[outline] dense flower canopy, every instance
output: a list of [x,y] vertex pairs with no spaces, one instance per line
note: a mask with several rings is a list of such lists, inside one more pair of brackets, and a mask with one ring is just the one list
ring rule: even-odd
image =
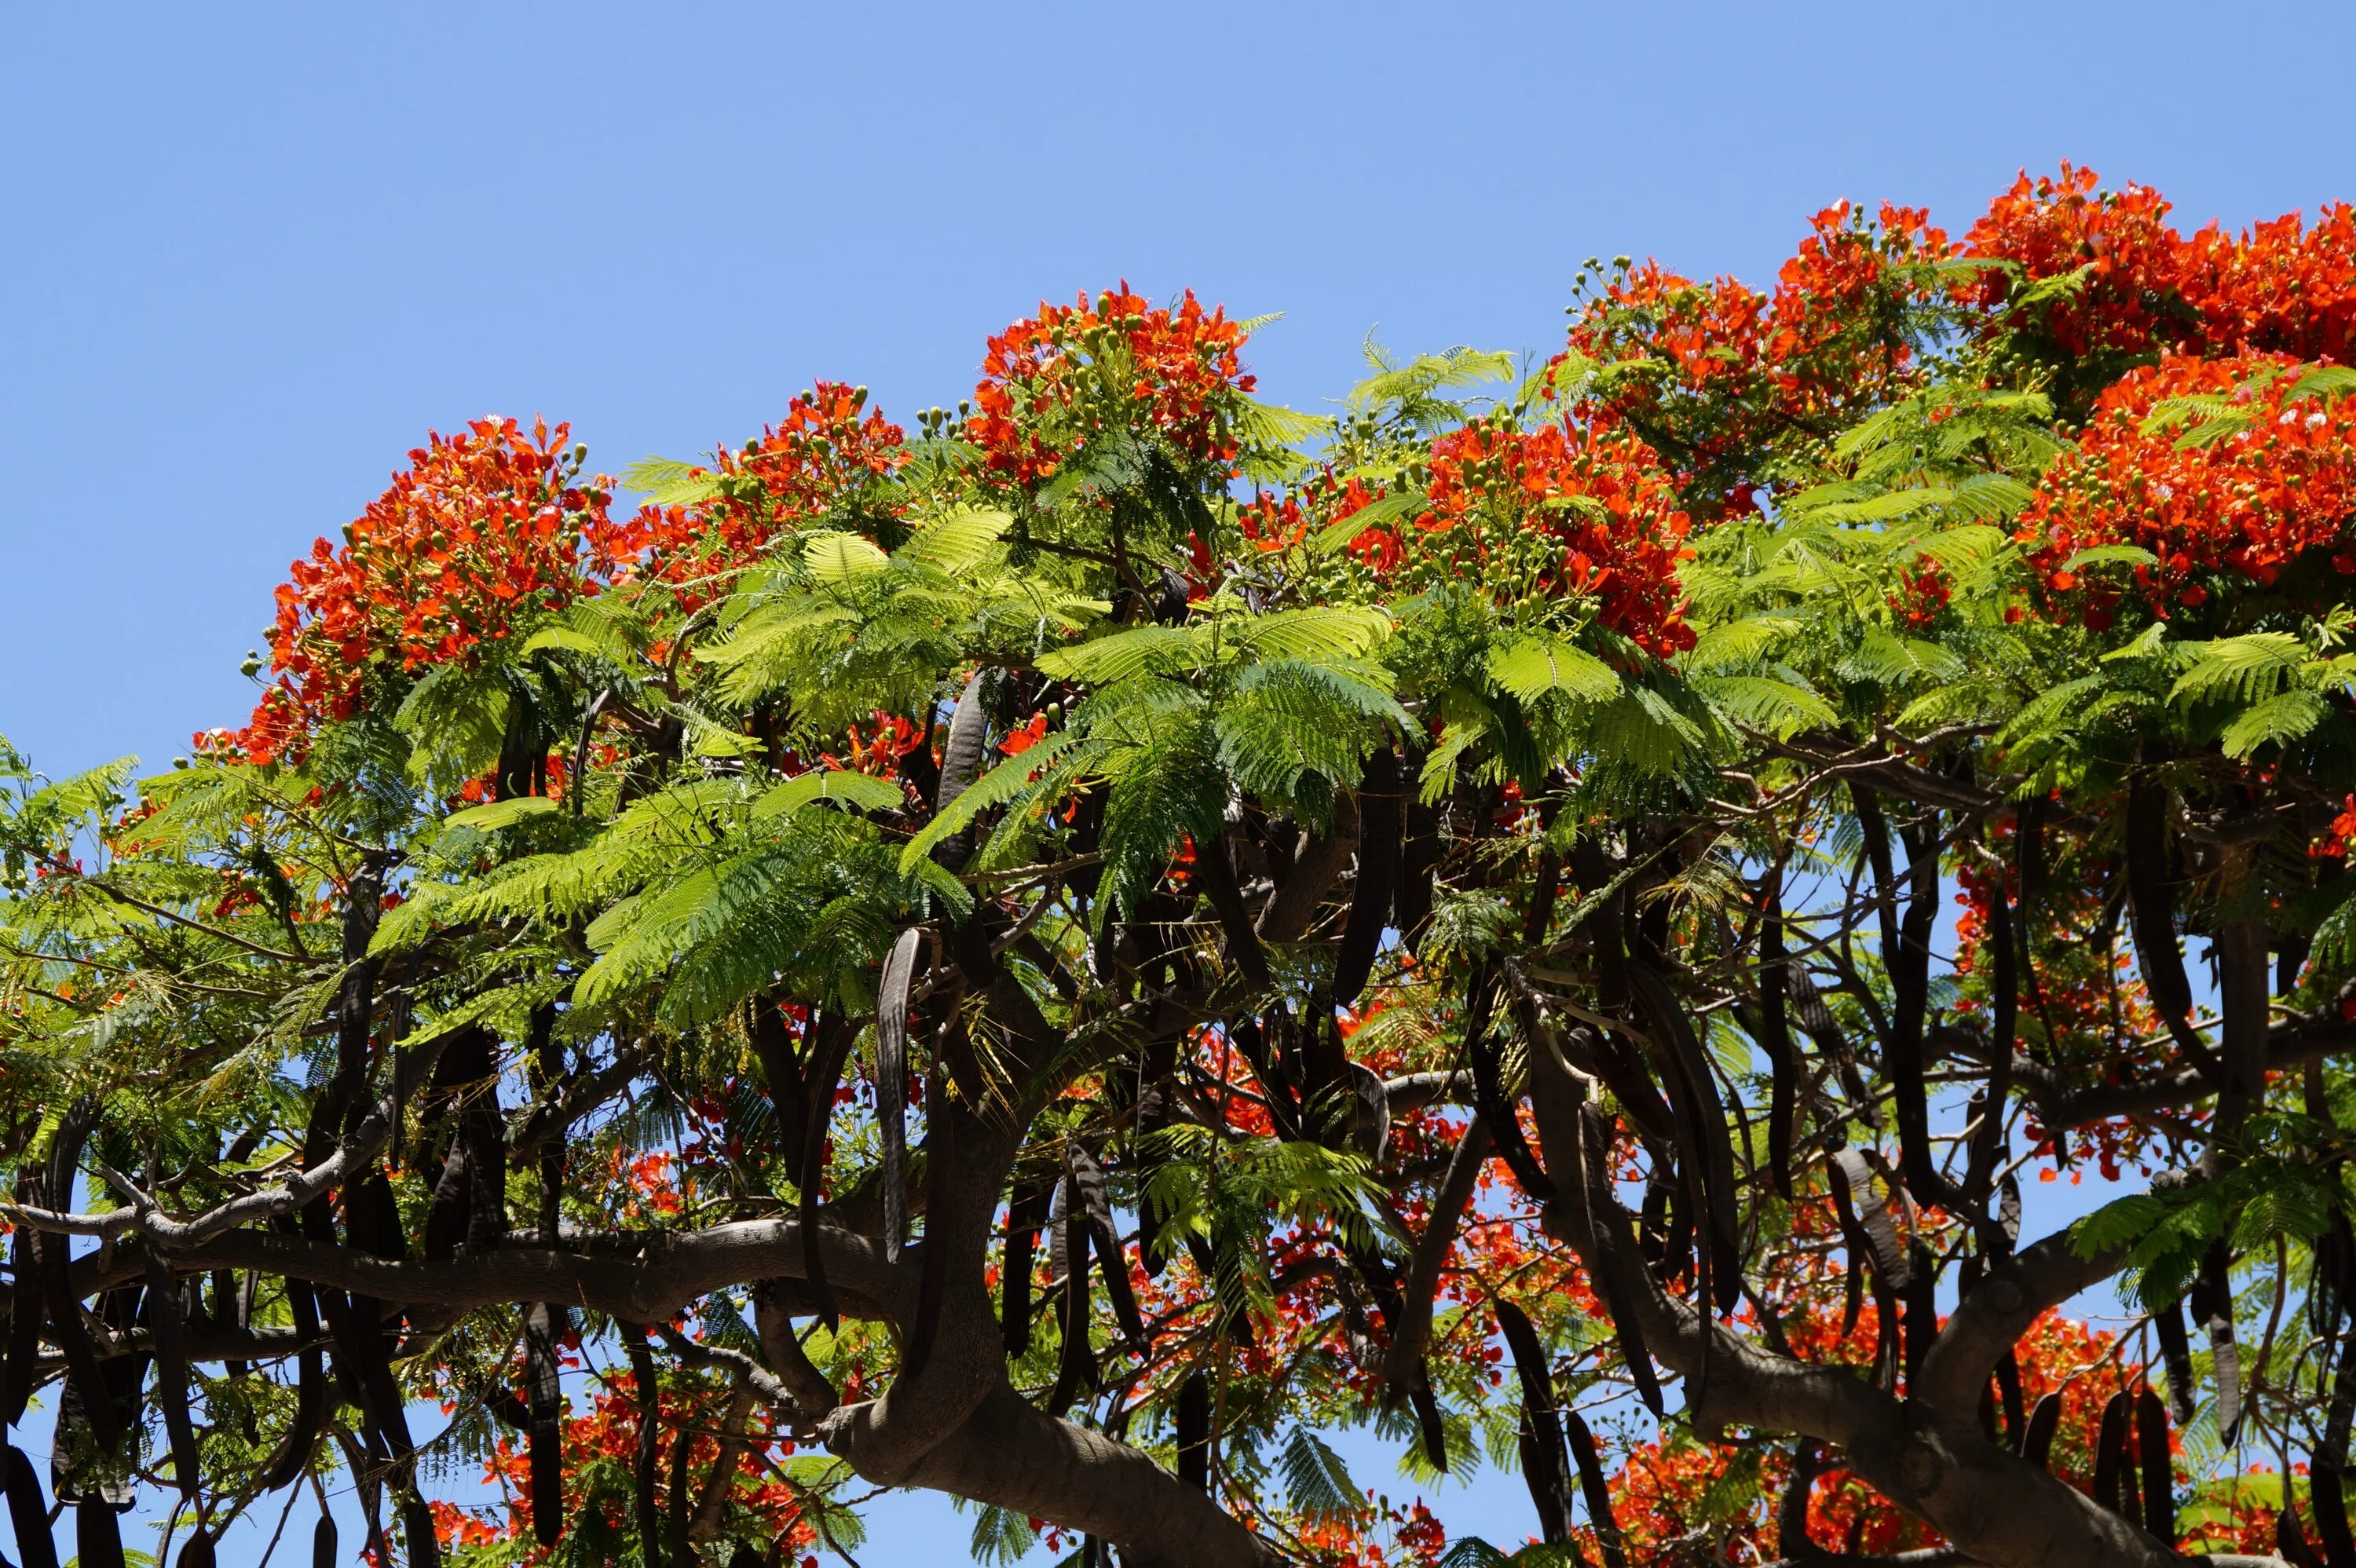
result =
[[[1805,1562],[1929,1550],[2008,1568],[2232,1549],[2356,1568],[2343,1492],[2356,1288],[2356,385],[2352,209],[2182,234],[2159,194],[2064,165],[1951,230],[1901,205],[1825,208],[1766,291],[1622,258],[1581,274],[1558,355],[1386,352],[1330,418],[1263,402],[1244,357],[1257,324],[1119,286],[1032,314],[986,341],[972,397],[894,424],[859,385],[815,379],[754,440],[598,476],[567,429],[491,418],[427,440],[377,503],[289,571],[253,716],[153,778],[123,765],[53,784],[0,746],[0,1151],[11,1252],[0,1414],[59,1411],[53,1475],[4,1455],[18,1530],[68,1502],[84,1563],[118,1551],[115,1498],[172,1482],[176,1562],[196,1563],[277,1489],[347,1471],[377,1563],[774,1564],[856,1558],[867,1497],[915,1486],[968,1500],[977,1559],[1334,1568]],[[1445,1484],[1490,1464],[1528,1483],[1530,1544],[1450,1539]],[[1406,1451],[1398,1483],[1354,1477],[1323,1435],[1364,1424]],[[2038,1193],[2094,1179],[2126,1195],[2041,1237]],[[498,1491],[485,1507],[430,1495],[458,1467]]]

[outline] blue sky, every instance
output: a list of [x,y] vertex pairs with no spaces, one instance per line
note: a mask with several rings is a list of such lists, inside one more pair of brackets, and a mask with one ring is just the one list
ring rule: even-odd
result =
[[[358,513],[423,434],[492,411],[570,420],[602,467],[745,438],[818,376],[866,383],[898,415],[969,391],[985,336],[1036,303],[1117,281],[1289,315],[1250,348],[1266,395],[1307,407],[1349,385],[1367,330],[1399,347],[1551,347],[1581,259],[1648,252],[1683,272],[1768,280],[1815,208],[1841,197],[1919,203],[1958,229],[2017,172],[2072,160],[2167,190],[2184,221],[2240,223],[2356,193],[2356,121],[2340,112],[2356,9],[2309,5],[1167,5],[12,6],[0,16],[0,731],[53,773],[134,752],[161,767],[197,727],[241,720],[253,696],[236,670],[290,559]],[[1516,1481],[1441,1496],[1443,1516],[1504,1536],[1527,1528]],[[932,1514],[908,1508],[862,1562],[917,1562],[939,1540]]]

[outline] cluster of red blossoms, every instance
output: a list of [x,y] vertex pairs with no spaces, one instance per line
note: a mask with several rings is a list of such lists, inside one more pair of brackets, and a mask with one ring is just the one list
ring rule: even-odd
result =
[[1705,510],[1736,514],[1751,509],[1751,485],[1733,478],[1755,453],[1789,433],[1827,437],[1854,412],[1886,400],[1919,369],[1908,318],[1948,289],[1935,265],[1954,254],[1947,234],[1928,223],[1926,211],[1884,204],[1874,220],[1844,201],[1816,213],[1796,253],[1783,265],[1772,297],[1726,277],[1700,284],[1650,262],[1613,276],[1588,303],[1569,331],[1569,352],[1608,365],[1644,360],[1655,373],[1620,379],[1580,411],[1603,428],[1632,424],[1677,464],[1685,482],[1699,481],[1709,494]]
[[347,528],[342,548],[320,539],[276,592],[277,613],[270,636],[274,681],[243,732],[230,738],[216,731],[196,738],[200,749],[232,749],[259,763],[301,748],[317,723],[355,712],[370,667],[381,661],[405,673],[467,658],[480,644],[501,638],[522,621],[598,592],[643,546],[645,528],[636,518],[617,524],[608,517],[611,481],[599,475],[584,480],[565,450],[570,426],[536,422],[528,432],[511,419],[484,419],[454,436],[433,433],[383,495]]
[[1231,461],[1239,450],[1231,424],[1232,398],[1255,387],[1238,357],[1247,334],[1218,307],[1206,311],[1189,290],[1175,309],[1154,306],[1126,284],[1066,307],[1042,303],[1036,315],[991,338],[964,436],[982,449],[991,471],[1022,486],[1045,481],[1089,441],[1117,431],[1154,437],[1188,464]]
[[890,477],[906,460],[904,430],[867,406],[867,389],[821,380],[793,400],[785,418],[739,451],[718,450],[717,494],[702,506],[648,508],[648,557],[634,576],[671,584],[691,605],[716,596],[722,586],[709,581],[744,567],[777,537],[826,514],[877,480]]
[[[1380,525],[1361,534],[1353,547],[1379,574],[1404,571],[1419,586],[1453,581],[1487,583],[1500,597],[1580,601],[1591,606],[1595,620],[1658,656],[1668,657],[1694,645],[1676,567],[1695,553],[1686,541],[1692,526],[1673,481],[1652,449],[1625,430],[1597,429],[1563,421],[1526,431],[1500,423],[1476,422],[1438,439],[1431,448],[1426,509],[1405,525]],[[1335,511],[1343,521],[1374,498],[1354,485]],[[1408,528],[1419,537],[1412,551],[1403,543]]]
[[[2327,551],[2332,570],[2342,576],[2356,570],[2349,527],[2356,502],[2356,407],[2315,397],[2297,397],[2297,360],[2254,353],[2213,361],[2170,355],[2155,366],[2132,372],[2104,394],[2077,449],[2056,463],[2017,528],[2051,591],[2066,593],[2081,586],[2067,562],[2093,545],[2128,544],[2149,550],[2158,560],[2136,567],[2137,583],[2158,612],[2200,606],[2208,595],[2201,578],[2222,571],[2269,588],[2303,555]],[[2183,425],[2153,418],[2171,399],[2222,398],[2231,433],[2187,440]]]
[[2022,177],[1970,229],[1965,247],[1970,255],[2012,263],[2019,275],[1992,271],[1982,279],[1978,304],[1990,314],[1990,326],[2011,325],[2029,284],[2091,267],[2083,285],[2043,305],[2042,325],[2057,349],[2073,355],[2113,351],[2136,355],[2161,347],[2196,354],[2227,354],[2251,350],[2347,361],[2356,342],[2356,209],[2341,203],[2327,207],[2312,229],[2295,212],[2229,237],[2212,222],[2188,238],[2165,222],[2171,204],[2147,186],[2104,191],[2094,172],[2063,164],[2058,176]]

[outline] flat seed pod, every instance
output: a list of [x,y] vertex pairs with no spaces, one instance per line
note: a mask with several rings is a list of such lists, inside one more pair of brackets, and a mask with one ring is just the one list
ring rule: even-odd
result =
[[1626,1552],[1612,1505],[1610,1488],[1594,1436],[1587,1423],[1576,1410],[1564,1412],[1564,1421],[1569,1449],[1577,1466],[1590,1524],[1601,1544],[1606,1568],[1628,1568]]
[[[939,783],[933,804],[936,815],[945,811],[969,787],[979,773],[988,739],[982,691],[985,671],[978,669],[969,679],[955,708],[945,737]],[[949,869],[959,869],[971,853],[974,835],[970,827],[942,842],[935,850],[935,859]]]
[[[302,1477],[318,1440],[327,1412],[327,1388],[322,1349],[314,1342],[298,1353],[296,1414],[290,1427],[262,1469],[262,1488],[265,1490],[279,1490]],[[299,1341],[315,1341],[319,1327],[311,1289],[305,1282],[290,1278],[284,1283],[292,1324]]]
[[2147,1383],[2136,1402],[2137,1443],[2142,1476],[2142,1498],[2145,1527],[2158,1538],[2172,1544],[2177,1538],[2172,1466],[2169,1451],[2168,1413],[2158,1394]]
[[5,1452],[5,1488],[8,1508],[23,1568],[59,1568],[49,1525],[48,1505],[37,1472],[29,1458],[11,1443]]
[[920,928],[904,930],[885,959],[879,987],[875,1029],[877,1044],[876,1105],[882,1146],[884,1249],[887,1262],[896,1263],[901,1255],[905,1226],[905,1113],[908,1045],[907,1008],[916,954],[924,937]]
[[2041,1398],[2030,1414],[2020,1456],[2029,1463],[2042,1468],[2047,1467],[2052,1442],[2057,1432],[2062,1410],[2062,1402],[2059,1393],[2048,1393]]
[[1589,1225],[1599,1253],[1596,1281],[1637,1392],[1657,1421],[1664,1416],[1665,1403],[1633,1303],[1645,1284],[1636,1276],[1640,1265],[1614,1200],[1609,1162],[1612,1131],[1600,1108],[1590,1102],[1579,1111],[1580,1141]]
[[1189,1374],[1181,1386],[1175,1414],[1177,1474],[1182,1481],[1204,1492],[1209,1488],[1209,1456],[1212,1434],[1212,1403],[1209,1378],[1199,1367]]
[[1076,1141],[1066,1144],[1066,1157],[1073,1186],[1082,1206],[1091,1244],[1101,1266],[1108,1300],[1123,1333],[1133,1345],[1141,1348],[1146,1344],[1145,1328],[1129,1274],[1127,1259],[1110,1206],[1105,1177],[1101,1167],[1085,1147]]
[[564,1494],[561,1426],[562,1399],[559,1344],[565,1330],[565,1308],[536,1302],[524,1309],[524,1331],[529,1392],[529,1459],[532,1486],[531,1513],[534,1534],[543,1547],[555,1545],[564,1527]]
[[1010,1202],[1001,1273],[1001,1323],[1004,1349],[1009,1358],[1026,1353],[1032,1336],[1032,1287],[1036,1240],[1040,1228],[1047,1222],[1055,1183],[1033,1179],[1018,1183]]
[[158,1397],[163,1408],[177,1487],[184,1501],[192,1501],[198,1494],[200,1477],[198,1444],[190,1414],[188,1362],[185,1352],[180,1293],[172,1270],[152,1245],[144,1248],[151,1339],[154,1342],[159,1383]]
[[803,1167],[799,1174],[799,1224],[806,1276],[821,1318],[831,1331],[838,1327],[838,1316],[826,1276],[819,1237],[820,1196],[828,1162],[828,1131],[831,1122],[834,1096],[850,1051],[851,1032],[839,1025],[830,1028],[824,1014],[813,1009],[807,1037],[814,1042],[806,1086],[809,1123],[805,1130]]
[[77,1568],[126,1568],[118,1515],[112,1504],[94,1495],[84,1499],[75,1505],[77,1543],[79,1557]]
[[1772,1075],[1769,1123],[1769,1169],[1776,1191],[1787,1200],[1793,1195],[1792,1173],[1799,1068],[1790,1038],[1780,892],[1770,891],[1761,925],[1758,999],[1759,1043],[1769,1060]]
[[1396,755],[1385,745],[1376,748],[1367,758],[1359,791],[1360,836],[1357,849],[1357,873],[1335,965],[1333,998],[1337,1006],[1353,1007],[1367,982],[1383,932],[1391,922],[1395,890],[1400,874],[1402,827],[1401,786]]
[[337,1568],[338,1558],[337,1528],[332,1518],[323,1514],[315,1526],[313,1550],[314,1568]]
[[2196,1408],[2195,1380],[2190,1356],[2190,1342],[2180,1304],[2172,1302],[2153,1315],[2162,1352],[2170,1402],[2179,1424],[2191,1421]]

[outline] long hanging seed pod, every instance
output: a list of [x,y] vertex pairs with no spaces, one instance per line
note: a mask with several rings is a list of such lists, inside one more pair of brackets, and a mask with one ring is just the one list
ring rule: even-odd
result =
[[632,1477],[635,1519],[645,1568],[661,1568],[664,1531],[656,1494],[658,1470],[659,1396],[656,1371],[643,1325],[619,1324],[633,1376],[637,1413]]
[[905,1123],[908,1033],[907,1025],[908,995],[923,932],[913,926],[902,933],[885,960],[879,987],[875,1028],[877,1043],[876,1106],[882,1147],[882,1175],[885,1258],[890,1264],[899,1261],[905,1226]]
[[1769,1124],[1769,1171],[1776,1191],[1787,1200],[1793,1196],[1792,1171],[1798,1083],[1798,1065],[1790,1037],[1787,1011],[1788,998],[1780,886],[1769,886],[1761,923],[1758,1001],[1759,1043],[1769,1059],[1772,1075]]
[[553,1546],[562,1535],[564,1520],[562,1438],[562,1401],[559,1343],[565,1330],[565,1308],[558,1305],[533,1303],[526,1308],[524,1321],[529,1414],[529,1459],[532,1488],[531,1515],[535,1535],[543,1546]]
[[1395,891],[1400,871],[1402,795],[1398,758],[1386,743],[1369,753],[1359,791],[1360,833],[1357,850],[1357,873],[1334,970],[1333,999],[1337,1006],[1354,1006],[1368,978],[1383,932],[1391,921]]
[[1606,1568],[1627,1568],[1628,1559],[1596,1441],[1587,1423],[1576,1409],[1564,1411],[1564,1422],[1569,1451],[1577,1466],[1590,1525],[1598,1537]]
[[217,1568],[217,1556],[212,1536],[200,1528],[183,1547],[177,1563],[177,1568]]
[[1436,1471],[1446,1473],[1449,1468],[1443,1417],[1427,1374],[1419,1369],[1408,1390],[1410,1405],[1417,1417],[1420,1440],[1426,1460]]
[[2205,1328],[2210,1340],[2218,1400],[2217,1421],[2219,1430],[2230,1442],[2241,1415],[2241,1383],[2238,1353],[2233,1328],[2229,1253],[2222,1240],[2212,1243],[2189,1296],[2193,1317]]
[[337,1531],[333,1518],[324,1513],[315,1526],[313,1552],[314,1568],[338,1568],[339,1561]]
[[2030,1414],[2020,1456],[2029,1463],[2041,1468],[2047,1467],[2051,1445],[2057,1432],[2062,1411],[2062,1401],[2058,1392],[2051,1392],[2041,1397]]
[[165,1418],[177,1486],[184,1502],[193,1502],[198,1492],[200,1467],[198,1445],[190,1414],[188,1390],[189,1370],[184,1341],[179,1287],[171,1269],[153,1245],[143,1247],[150,1327],[159,1381],[158,1396]]
[[2136,1400],[2137,1441],[2142,1477],[2144,1522],[2147,1529],[2162,1541],[2173,1544],[2176,1539],[2176,1517],[2167,1411],[2159,1397],[2147,1383]]
[[1001,1270],[1001,1327],[1006,1355],[1016,1358],[1028,1350],[1032,1336],[1033,1262],[1038,1231],[1047,1221],[1055,1183],[1035,1179],[1018,1181],[1009,1205],[1005,1244]]
[[1058,1197],[1060,1214],[1052,1223],[1051,1264],[1059,1263],[1064,1280],[1061,1321],[1062,1340],[1056,1378],[1046,1401],[1048,1413],[1060,1417],[1080,1393],[1095,1387],[1096,1360],[1089,1335],[1090,1304],[1088,1279],[1089,1240],[1084,1205],[1068,1173],[1061,1183]]
[[303,1346],[297,1356],[297,1394],[295,1418],[262,1471],[261,1489],[273,1492],[292,1483],[302,1475],[318,1441],[327,1409],[327,1391],[322,1351],[316,1342],[318,1326],[311,1287],[305,1282],[288,1277],[284,1285],[296,1341]]
[[920,1265],[917,1309],[903,1366],[911,1377],[923,1370],[937,1338],[946,1294],[950,1243],[946,1234],[947,1218],[956,1203],[958,1173],[955,1147],[957,1122],[949,1099],[947,1069],[937,1063],[926,1078],[927,1118],[926,1159],[927,1192],[926,1245]]
[[1573,1509],[1572,1484],[1563,1430],[1553,1392],[1550,1362],[1531,1322],[1517,1306],[1500,1297],[1493,1303],[1500,1329],[1514,1358],[1523,1394],[1523,1415],[1520,1431],[1525,1478],[1541,1523],[1544,1541],[1556,1544],[1567,1540]]
[[[1406,787],[1405,829],[1399,884],[1395,894],[1395,918],[1403,945],[1412,952],[1419,945],[1433,905],[1433,878],[1440,863],[1442,850],[1438,807],[1423,802],[1417,788]],[[1402,771],[1403,784],[1411,786],[1418,769],[1412,752]]]
[[2006,1443],[2017,1455],[2022,1435],[2025,1413],[2023,1386],[2019,1362],[2014,1350],[2008,1348],[1997,1364],[1996,1373],[2004,1415],[2004,1435]]
[[1463,1018],[1464,1042],[1472,1072],[1476,1106],[1491,1126],[1498,1151],[1526,1195],[1540,1205],[1552,1200],[1557,1189],[1525,1141],[1514,1102],[1509,1104],[1504,1093],[1499,1049],[1491,1028],[1495,1000],[1496,979],[1486,965],[1476,970],[1468,987]]
[[[14,1427],[23,1417],[37,1379],[41,1330],[45,1319],[42,1288],[30,1226],[17,1225],[10,1237],[11,1312],[5,1360],[0,1361],[0,1428]],[[21,1172],[16,1187],[16,1201],[27,1206],[41,1206],[37,1176]]]
[[1724,1104],[1690,1020],[1651,965],[1631,958],[1627,973],[1636,1000],[1644,1009],[1656,1042],[1664,1051],[1673,1108],[1684,1131],[1680,1136],[1688,1179],[1698,1183],[1710,1245],[1708,1262],[1716,1303],[1721,1311],[1730,1311],[1741,1297],[1741,1270],[1732,1157]]
[[[975,780],[983,759],[988,730],[982,690],[986,670],[977,669],[966,683],[951,716],[944,741],[939,783],[934,795],[935,815],[947,811]],[[943,841],[935,850],[935,859],[950,870],[960,869],[971,853],[975,835],[970,826]]]
[[2222,1069],[2190,1022],[2194,1000],[2174,927],[2173,898],[2166,880],[2169,862],[2166,840],[2167,794],[2164,787],[2145,778],[2131,784],[2125,816],[2125,861],[2129,921],[2137,967],[2151,999],[2179,1051],[2211,1084],[2222,1083]]
[[1212,1435],[1212,1403],[1209,1378],[1199,1367],[1188,1374],[1180,1388],[1175,1414],[1177,1475],[1183,1482],[1203,1492],[1209,1490],[1209,1457]]
[[2121,1482],[2126,1467],[2125,1447],[2133,1400],[2123,1391],[2114,1393],[2105,1403],[2101,1419],[2095,1448],[2093,1495],[2097,1504],[2122,1518],[2131,1518],[2122,1501]]
[[[33,1242],[45,1308],[52,1338],[64,1355],[68,1378],[79,1392],[85,1418],[100,1449],[112,1453],[123,1438],[122,1426],[94,1347],[84,1326],[79,1297],[73,1288],[67,1237],[35,1234]],[[53,1207],[69,1210],[83,1147],[97,1120],[97,1102],[86,1096],[70,1106],[55,1131],[43,1192]]]
[[1925,1244],[1917,1241],[1910,1250],[1910,1282],[1905,1298],[1904,1339],[1905,1368],[1909,1389],[1912,1388],[1923,1360],[1939,1333],[1936,1303],[1937,1279],[1931,1253]]
[[36,1469],[26,1455],[12,1444],[5,1447],[5,1488],[10,1516],[24,1568],[58,1568],[46,1499]]
[[827,1167],[828,1141],[835,1093],[850,1051],[851,1032],[838,1024],[830,1028],[825,1015],[815,1008],[809,1017],[807,1038],[812,1041],[807,1094],[809,1122],[805,1131],[802,1168],[799,1174],[799,1224],[806,1278],[820,1317],[831,1332],[840,1320],[826,1276],[819,1236],[820,1193]]
[[1613,1197],[1609,1160],[1612,1129],[1599,1107],[1590,1102],[1579,1110],[1580,1147],[1588,1225],[1598,1253],[1595,1280],[1639,1396],[1657,1420],[1664,1417],[1665,1405],[1637,1313],[1638,1292],[1647,1287],[1639,1275],[1640,1264]]
[[1104,1174],[1098,1161],[1076,1139],[1066,1144],[1066,1160],[1074,1192],[1077,1196],[1092,1246],[1100,1263],[1108,1299],[1124,1336],[1141,1349],[1147,1341],[1142,1318],[1129,1275],[1126,1256],[1111,1211]]
[[83,1498],[75,1506],[77,1544],[79,1555],[77,1568],[126,1568],[118,1517],[113,1507],[102,1497],[93,1495]]
[[2162,1353],[2170,1403],[2179,1424],[2191,1421],[2196,1408],[2195,1383],[2189,1339],[2180,1304],[2172,1302],[2153,1314]]

